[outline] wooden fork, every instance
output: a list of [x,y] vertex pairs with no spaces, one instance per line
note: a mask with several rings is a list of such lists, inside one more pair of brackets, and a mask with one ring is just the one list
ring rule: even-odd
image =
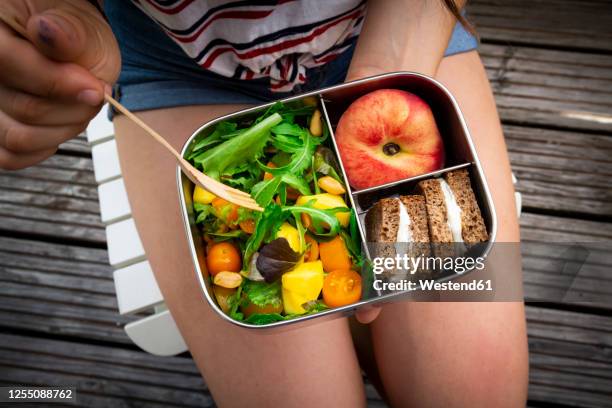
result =
[[210,177],[198,170],[186,160],[182,157],[180,153],[173,148],[165,139],[111,96],[105,93],[105,100],[112,105],[141,128],[173,155],[184,173],[193,183],[230,202],[239,206],[257,211],[264,211],[249,194],[234,188],[228,186]]

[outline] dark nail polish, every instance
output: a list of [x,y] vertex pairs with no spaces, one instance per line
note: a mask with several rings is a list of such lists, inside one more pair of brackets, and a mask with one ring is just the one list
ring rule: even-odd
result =
[[39,19],[39,31],[38,35],[40,40],[47,45],[52,46],[54,41],[53,38],[54,31],[52,27],[43,19]]

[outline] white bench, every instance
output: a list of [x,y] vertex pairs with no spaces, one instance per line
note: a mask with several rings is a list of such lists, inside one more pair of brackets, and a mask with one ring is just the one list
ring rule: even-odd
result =
[[87,129],[87,139],[91,146],[95,178],[98,185],[101,219],[106,226],[106,232],[109,262],[114,269],[114,277],[119,313],[125,315],[152,311],[151,315],[134,321],[126,325],[124,329],[129,338],[142,349],[152,354],[166,356],[176,355],[188,349],[170,313],[167,309],[141,243],[132,215],[121,172],[112,124],[107,118],[107,110],[106,105],[102,110],[90,123]]

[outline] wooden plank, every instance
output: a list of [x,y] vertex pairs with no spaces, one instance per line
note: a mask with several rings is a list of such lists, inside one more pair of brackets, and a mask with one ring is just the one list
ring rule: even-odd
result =
[[524,213],[521,219],[523,270],[525,298],[531,301],[542,301],[591,306],[612,310],[612,258],[608,255],[612,250],[612,223],[585,221],[549,216]]
[[0,171],[0,228],[5,230],[46,235],[63,238],[78,239],[98,243],[105,243],[104,227],[100,219],[96,188],[93,176],[91,159],[61,155],[56,155],[45,162],[33,167],[14,172]]
[[516,1],[494,0],[476,0],[468,3],[468,17],[475,22],[477,29],[483,39],[541,46],[550,46],[580,48],[585,50],[602,51],[612,51],[612,16],[609,2],[601,1],[520,0]]
[[518,179],[517,189],[523,194],[523,206],[544,209],[568,211],[607,216],[612,214],[612,137],[604,135],[594,135],[577,132],[551,130],[505,125],[504,130],[513,170]]
[[96,186],[94,177],[92,160],[89,158],[78,157],[56,154],[38,165],[15,171],[10,171],[0,170],[0,175],[18,177],[22,177],[30,179],[52,181],[91,186]]
[[564,126],[577,129],[600,130],[608,132],[612,130],[612,117],[609,112],[612,105],[612,55],[598,55],[575,52],[566,52],[511,46],[481,44],[479,50],[495,95],[501,118],[505,121],[530,125]]
[[116,342],[130,343],[121,326],[135,319],[119,316],[111,269],[105,250],[0,237],[0,326],[7,328],[25,329],[48,334],[58,334]]
[[10,190],[42,194],[50,194],[59,197],[69,197],[93,200],[98,200],[98,193],[95,186],[74,184],[60,181],[54,181],[35,179],[28,177],[23,177],[15,173],[0,172],[0,190],[5,191]]
[[[109,347],[30,338],[3,334],[0,338],[0,365],[4,367],[0,372],[0,379],[28,384],[47,385],[71,384],[77,388],[79,404],[86,405],[90,396],[95,397],[95,406],[115,406],[108,401],[120,400],[126,406],[149,406],[149,402],[156,405],[206,407],[215,405],[191,359],[179,357],[159,358],[139,351],[125,350]],[[102,403],[106,399],[106,405]]]
[[612,239],[612,223],[579,220],[570,218],[557,217],[537,214],[523,213],[520,219],[521,231],[521,239],[525,241],[548,242],[568,242],[573,243],[588,242],[609,243]]
[[530,379],[529,396],[530,400],[567,405],[590,407],[612,407],[612,317],[596,316],[590,314],[561,311],[530,306],[525,309],[527,314],[530,354]]
[[75,305],[49,301],[42,301],[32,298],[13,297],[3,296],[0,300],[0,326],[8,328],[27,330],[53,335],[59,335],[85,339],[92,339],[118,343],[132,344],[121,327],[135,319],[120,316],[116,310],[108,310],[96,308],[80,307],[75,307]]
[[66,153],[91,154],[91,148],[88,142],[85,134],[83,133],[75,138],[63,143],[59,146],[59,150]]

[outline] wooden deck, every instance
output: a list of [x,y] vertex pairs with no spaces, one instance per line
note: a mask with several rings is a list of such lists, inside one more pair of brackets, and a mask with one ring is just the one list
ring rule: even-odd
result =
[[[0,384],[77,384],[80,405],[96,407],[210,406],[215,405],[189,355],[158,359],[139,350],[127,339],[121,326],[131,319],[118,315],[111,269],[107,262],[104,229],[100,219],[89,148],[83,138],[64,144],[58,154],[37,167],[16,172],[0,172]],[[482,37],[481,53],[494,89],[513,165],[523,197],[522,236],[526,242],[612,242],[612,19],[612,2],[603,0],[474,0],[468,9]],[[576,278],[564,271],[557,255],[531,244],[523,251],[531,368],[528,405],[536,407],[612,407],[612,257],[609,252],[592,253]],[[367,385],[370,407],[384,406],[371,386]],[[573,297],[562,301],[568,279],[572,279]]]

